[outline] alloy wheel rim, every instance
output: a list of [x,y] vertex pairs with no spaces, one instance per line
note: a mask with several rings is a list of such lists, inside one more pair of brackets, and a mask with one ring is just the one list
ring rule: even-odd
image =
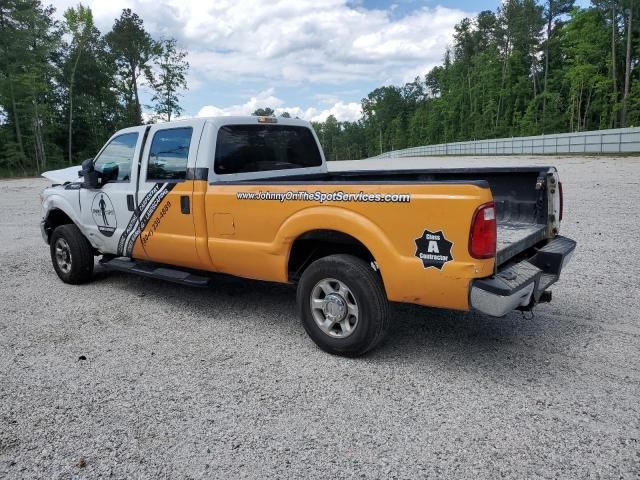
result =
[[58,238],[55,244],[55,254],[56,262],[58,266],[63,273],[67,274],[71,271],[72,259],[69,245],[67,241],[63,238]]
[[311,310],[314,320],[323,333],[333,338],[347,338],[354,332],[357,326],[359,317],[359,310],[357,302],[352,292],[346,284],[339,280],[331,278],[327,278],[319,281],[314,287],[311,292],[310,301]]

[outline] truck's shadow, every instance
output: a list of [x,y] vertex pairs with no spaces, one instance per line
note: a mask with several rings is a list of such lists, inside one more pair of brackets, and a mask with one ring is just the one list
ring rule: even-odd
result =
[[[501,368],[495,363],[523,356],[528,357],[528,364],[518,368],[535,369],[536,358],[543,360],[545,339],[561,337],[557,320],[539,311],[533,319],[515,312],[504,318],[492,318],[477,313],[459,312],[402,304],[392,304],[390,310],[392,326],[385,344],[364,357],[366,361],[388,361],[389,357],[400,358],[405,362],[438,361],[457,364],[472,363],[477,367],[486,362],[492,369]],[[240,315],[252,328],[265,329],[265,336],[276,328],[281,335],[298,335],[307,342],[297,317],[294,286],[261,282],[225,276],[216,276],[211,287],[204,289],[194,288],[122,273],[109,273],[97,269],[95,281],[109,283],[108,288],[121,288],[141,297],[142,302],[151,302],[179,310],[187,308],[204,322],[221,322],[236,323]],[[181,316],[174,314],[171,321],[179,322]],[[304,348],[314,349],[309,339]],[[231,312],[228,316],[211,312]]]

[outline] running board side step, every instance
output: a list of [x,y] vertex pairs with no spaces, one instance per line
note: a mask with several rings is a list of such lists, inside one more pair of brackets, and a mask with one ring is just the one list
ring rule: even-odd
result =
[[107,271],[115,271],[131,273],[151,278],[197,287],[206,287],[210,284],[211,278],[194,274],[187,271],[184,271],[162,265],[126,259],[127,258],[114,258],[107,260],[101,260],[100,263]]

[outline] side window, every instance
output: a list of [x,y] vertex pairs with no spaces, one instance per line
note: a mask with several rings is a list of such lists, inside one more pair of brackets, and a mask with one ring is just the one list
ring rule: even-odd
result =
[[217,138],[214,167],[217,174],[228,174],[267,171],[320,166],[322,162],[320,152],[310,129],[298,126],[270,125],[227,125],[219,129]]
[[190,126],[186,128],[176,128],[157,131],[154,135],[150,149],[147,172],[147,181],[185,180],[186,176],[187,164],[191,139],[193,130]]
[[95,161],[94,166],[95,170],[102,173],[105,168],[110,169],[111,178],[117,181],[130,181],[131,169],[139,133],[127,133],[119,136],[113,139],[104,149]]

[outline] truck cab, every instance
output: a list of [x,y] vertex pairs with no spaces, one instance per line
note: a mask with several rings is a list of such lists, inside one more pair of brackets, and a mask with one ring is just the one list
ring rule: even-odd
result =
[[[140,240],[135,256],[142,259],[158,261],[172,261],[179,265],[196,267],[200,265],[195,246],[195,227],[192,217],[192,205],[196,182],[207,181],[213,184],[223,177],[225,181],[261,179],[298,173],[326,173],[326,164],[314,133],[305,122],[294,119],[280,119],[276,132],[271,123],[256,123],[256,117],[229,117],[221,119],[196,119],[124,129],[113,135],[93,159],[84,165],[93,168],[93,172],[87,173],[83,182],[79,182],[76,168],[69,172],[64,189],[75,193],[63,194],[59,189],[48,196],[49,202],[61,202],[65,211],[82,230],[94,249],[104,254],[131,256],[136,238]],[[165,222],[165,228],[159,231],[149,217],[161,202],[180,208],[180,215],[172,216],[172,222]],[[148,242],[152,235],[171,237],[172,249],[180,252],[179,257],[168,256],[158,241]],[[218,155],[220,159],[215,169],[210,167],[211,152],[216,152],[216,145],[219,135],[222,141]],[[255,154],[265,142],[271,143],[275,148],[270,149],[273,158]],[[47,235],[51,234],[51,226],[45,225]],[[73,208],[76,194],[78,208]],[[243,161],[238,165],[239,155]]]

